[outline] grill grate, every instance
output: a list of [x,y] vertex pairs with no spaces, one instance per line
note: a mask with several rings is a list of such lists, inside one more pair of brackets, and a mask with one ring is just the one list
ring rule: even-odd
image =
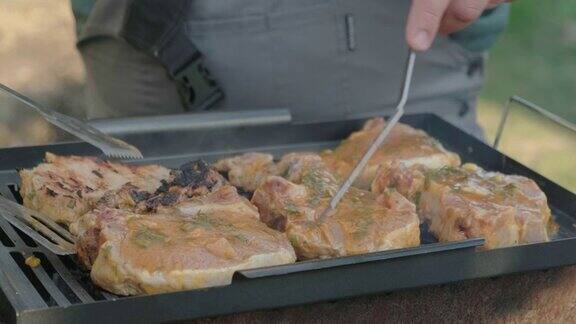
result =
[[[25,264],[25,256],[23,253],[15,252],[10,252],[10,254],[18,266],[48,306],[55,306],[59,304],[67,307],[70,303],[55,289],[49,289],[54,287],[50,287],[49,278],[41,268],[31,268]],[[43,281],[46,285],[44,287]]]
[[59,269],[59,273],[65,277],[68,284],[72,286],[80,299],[85,302],[89,301],[110,299],[104,295],[104,292],[92,284],[88,273],[77,264],[73,256],[52,256],[52,263],[56,265]]
[[15,198],[13,199],[20,204],[24,203],[23,202],[23,199],[19,191],[18,185],[14,184],[7,184],[8,189],[9,189],[11,194],[12,194],[11,198]]
[[[101,291],[92,284],[86,271],[80,268],[76,263],[73,256],[67,256],[59,257],[47,251],[42,247],[37,245],[35,241],[0,217],[0,241],[5,248],[8,256],[3,258],[0,251],[0,257],[4,263],[11,263],[12,269],[16,271],[19,277],[24,276],[25,280],[13,278],[21,285],[26,287],[17,289],[21,294],[22,298],[21,302],[26,306],[36,308],[64,307],[76,304],[93,302],[93,301],[110,299],[103,295]],[[6,198],[13,200],[21,204],[22,200],[17,182],[9,182],[0,190],[0,194]],[[30,256],[36,256],[41,262],[39,266],[32,268],[25,264],[25,259]],[[7,276],[11,282],[13,273]],[[17,296],[6,296],[10,299]],[[9,176],[17,177],[16,173]],[[28,298],[33,295],[37,298]]]
[[0,241],[4,247],[13,247],[16,245],[12,241],[8,236],[4,230],[0,228]]

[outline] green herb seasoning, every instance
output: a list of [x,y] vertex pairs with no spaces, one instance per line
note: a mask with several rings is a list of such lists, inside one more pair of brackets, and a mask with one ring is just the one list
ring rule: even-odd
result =
[[152,229],[146,226],[142,226],[141,228],[132,235],[132,242],[138,246],[142,248],[146,248],[155,243],[162,243],[166,242],[166,236],[162,233],[158,231]]
[[207,228],[211,228],[218,225],[221,225],[221,222],[217,219],[211,217],[208,213],[201,211],[199,211],[194,218],[190,220],[191,223],[195,225]]
[[451,187],[451,192],[456,193],[462,193],[462,188],[460,184],[456,184]]
[[425,172],[425,176],[424,189],[429,189],[433,175],[433,171],[428,170]]
[[302,176],[301,183],[312,191],[312,195],[309,203],[315,206],[320,202],[321,198],[328,198],[332,196],[333,187],[334,183],[333,179],[329,178],[329,175],[323,173],[321,169],[317,167],[313,167],[308,170]]
[[104,257],[108,257],[110,255],[111,249],[112,247],[110,245],[106,245],[108,246],[103,247],[101,253]]
[[422,192],[419,191],[415,193],[413,197],[414,204],[417,206],[419,205],[421,198]]
[[36,192],[35,191],[31,191],[26,195],[28,196],[26,196],[28,200],[33,200],[35,198],[36,194]]
[[309,204],[313,207],[315,207],[319,205],[321,197],[317,195],[313,195],[311,199],[309,200]]
[[292,245],[297,246],[298,246],[300,242],[298,237],[294,235],[290,235],[289,237],[289,241],[290,241]]
[[374,218],[370,217],[369,213],[361,212],[358,216],[355,221],[356,223],[356,229],[352,234],[355,239],[359,239],[366,236],[370,227],[374,224]]
[[249,179],[246,174],[241,174],[237,176],[237,181],[241,183],[245,183],[245,182],[249,181]]
[[506,198],[509,198],[514,197],[518,189],[516,185],[512,183],[509,183],[496,192],[497,195],[502,196]]
[[288,212],[292,214],[298,214],[300,211],[298,207],[295,203],[291,201],[287,201],[284,209]]
[[280,176],[284,178],[288,178],[288,176],[290,172],[290,167],[289,167],[285,169]]
[[234,237],[238,240],[244,244],[247,244],[249,241],[248,237],[243,234],[239,233],[237,234],[235,234]]
[[188,222],[183,222],[179,227],[180,231],[186,233],[191,231],[192,230],[197,226],[192,223]]
[[468,174],[468,173],[460,168],[449,166],[445,166],[435,171],[433,171],[432,176],[432,180],[454,179],[457,180],[463,181],[467,179],[469,175]]
[[76,206],[76,202],[75,200],[71,200],[67,203],[67,207],[70,209],[74,209]]

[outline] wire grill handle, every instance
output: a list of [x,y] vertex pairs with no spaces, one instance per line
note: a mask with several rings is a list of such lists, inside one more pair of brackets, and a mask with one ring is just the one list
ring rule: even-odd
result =
[[563,127],[568,129],[575,133],[576,133],[576,125],[562,118],[539,106],[528,100],[516,95],[514,95],[509,98],[504,106],[498,127],[496,135],[494,142],[492,146],[496,150],[498,146],[507,121],[510,109],[511,103],[517,103],[531,110]]

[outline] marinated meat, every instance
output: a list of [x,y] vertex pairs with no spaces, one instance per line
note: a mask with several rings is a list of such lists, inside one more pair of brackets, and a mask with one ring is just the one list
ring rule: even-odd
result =
[[59,156],[46,152],[46,162],[32,169],[20,171],[21,183],[20,193],[23,198],[24,206],[40,212],[58,222],[68,225],[74,221],[80,216],[93,208],[95,203],[107,192],[111,190],[116,190],[128,183],[141,190],[148,191],[153,191],[160,186],[162,180],[169,179],[169,169],[156,165],[136,166],[104,161],[94,157],[66,156]]
[[[431,137],[424,131],[415,129],[405,124],[398,123],[392,130],[388,137],[378,150],[374,154],[361,174],[354,183],[355,186],[364,189],[369,189],[379,167],[393,161],[397,161],[407,166],[421,164],[431,168],[438,168],[446,165],[451,166],[460,166],[460,159],[458,155],[448,151],[435,139]],[[322,153],[322,157],[327,166],[331,170],[341,179],[345,179],[386,124],[382,118],[375,118],[368,121],[361,130],[353,133],[336,148]]]
[[286,176],[288,170],[294,163],[305,159],[314,161],[314,163],[318,163],[322,161],[321,157],[316,153],[308,152],[303,152],[291,153],[284,156],[280,162],[276,164],[271,154],[250,152],[217,161],[214,165],[215,169],[226,175],[231,184],[249,193],[253,193],[268,177],[273,175],[282,176]]
[[433,170],[419,164],[407,166],[397,161],[391,161],[383,165],[379,168],[371,185],[371,191],[377,194],[392,188],[400,193],[404,196],[418,205],[419,197],[426,184],[426,175]]
[[147,213],[157,211],[159,208],[171,206],[194,197],[205,195],[223,186],[227,183],[226,179],[206,163],[202,160],[198,160],[186,163],[176,169],[172,169],[167,180],[161,180],[161,185],[153,192],[147,191],[137,187],[130,183],[127,183],[118,190],[111,190],[104,194],[100,200],[95,205],[123,209],[130,209],[134,211]]
[[227,177],[231,184],[248,192],[254,192],[267,176],[272,175],[277,173],[277,169],[271,154],[259,153],[247,153],[245,154],[236,156],[218,161],[214,165],[215,169],[222,173],[226,173]]
[[451,241],[483,236],[486,241],[484,248],[489,249],[509,246],[525,243],[548,241],[554,226],[545,195],[533,180],[521,176],[507,175],[495,172],[488,172],[473,164],[466,164],[461,167],[444,167],[433,170],[418,165],[409,167],[398,164],[394,164],[379,173],[372,186],[373,191],[377,193],[392,187],[417,203],[420,216],[430,224],[430,230],[442,241]]
[[300,259],[326,258],[415,246],[420,243],[419,221],[413,204],[396,192],[386,192],[377,197],[371,192],[355,188],[351,188],[341,201],[336,209],[326,215],[322,215],[331,197],[338,190],[338,182],[330,171],[325,166],[320,156],[308,153],[302,154],[295,153],[285,156],[277,166],[278,172],[285,177],[269,176],[254,193],[252,201],[259,209],[260,219],[273,228],[286,232]]
[[78,256],[91,271],[91,279],[101,287],[115,293],[125,295],[147,294],[228,284],[236,270],[295,262],[295,254],[285,235],[269,228],[259,220],[258,209],[246,199],[238,194],[235,188],[226,184],[222,176],[202,161],[193,161],[171,171],[168,180],[163,180],[159,188],[151,193],[127,184],[117,191],[110,191],[98,202],[95,209],[84,216],[71,227],[78,236],[77,243]]
[[122,295],[150,294],[230,284],[234,272],[238,270],[292,263],[296,259],[294,251],[285,235],[268,227],[260,221],[257,209],[246,199],[238,194],[234,187],[223,185],[206,194],[197,195],[169,205],[163,205],[151,213],[138,212],[134,209],[118,209],[102,205],[80,218],[76,226],[78,234],[77,247],[79,257],[91,270],[90,276],[95,284],[111,292]]

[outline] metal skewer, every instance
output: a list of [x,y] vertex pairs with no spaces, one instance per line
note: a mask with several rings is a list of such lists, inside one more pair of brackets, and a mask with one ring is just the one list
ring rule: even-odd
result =
[[395,114],[390,119],[387,124],[376,138],[359,162],[357,164],[350,174],[347,179],[332,198],[328,207],[322,214],[321,218],[336,207],[344,195],[360,174],[370,159],[387,137],[404,113],[404,108],[407,100],[412,78],[413,70],[416,56],[414,52],[410,50],[407,61],[401,94],[397,105]]

